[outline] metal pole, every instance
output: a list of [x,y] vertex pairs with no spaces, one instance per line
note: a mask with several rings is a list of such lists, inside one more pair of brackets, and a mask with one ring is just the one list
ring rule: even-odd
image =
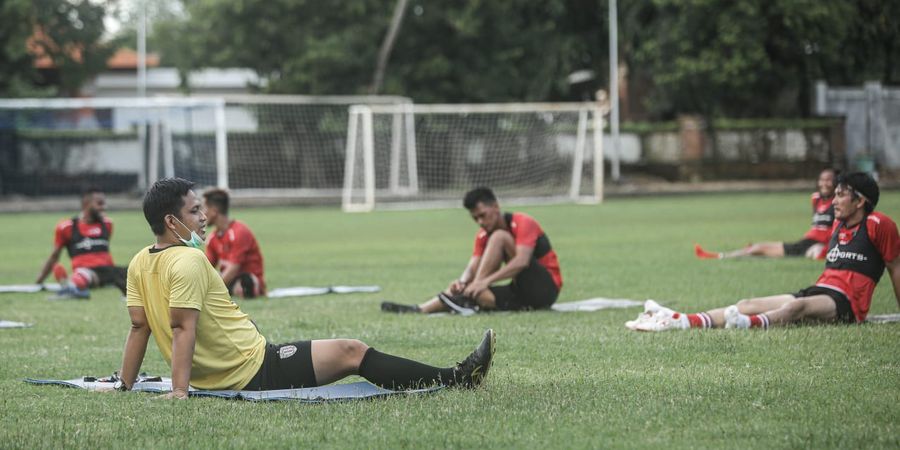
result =
[[616,0],[609,0],[609,47],[610,83],[611,126],[612,142],[611,163],[611,176],[614,182],[618,182],[620,177],[620,163],[619,158],[620,152],[619,129],[619,101],[618,78],[617,34],[617,5]]
[[146,71],[146,0],[141,0],[140,5],[140,16],[138,22],[138,38],[137,47],[138,51],[137,72],[137,97],[146,97],[147,72]]

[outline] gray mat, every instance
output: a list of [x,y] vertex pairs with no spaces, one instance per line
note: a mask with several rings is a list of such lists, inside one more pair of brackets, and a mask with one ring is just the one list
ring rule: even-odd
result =
[[571,302],[557,303],[551,306],[552,310],[560,312],[591,312],[604,309],[623,308],[642,306],[643,302],[627,299],[592,298],[584,300]]
[[[364,381],[346,384],[336,384],[319,387],[263,391],[201,390],[190,388],[189,395],[193,397],[207,397],[253,401],[297,401],[303,403],[316,403],[370,399],[401,395],[413,395],[431,393],[441,390],[445,386],[439,386],[423,389],[400,391],[388,390]],[[95,391],[113,390],[114,381],[108,378],[83,377],[69,380],[36,379],[26,378],[24,382],[37,385],[55,385]],[[132,392],[166,393],[171,391],[171,379],[164,377],[153,377],[142,374],[134,385]]]
[[268,292],[267,297],[270,298],[295,297],[321,295],[335,293],[335,294],[358,293],[375,293],[381,290],[380,286],[374,285],[352,286],[344,286],[340,285],[338,286],[316,287],[302,286],[283,288],[277,288]]
[[44,291],[56,292],[61,288],[59,284],[53,283],[48,283],[46,284],[31,284],[9,285],[0,285],[0,293],[34,293]]
[[0,320],[0,329],[11,328],[28,328],[32,326],[32,324],[25,323],[21,322],[10,321],[4,320]]

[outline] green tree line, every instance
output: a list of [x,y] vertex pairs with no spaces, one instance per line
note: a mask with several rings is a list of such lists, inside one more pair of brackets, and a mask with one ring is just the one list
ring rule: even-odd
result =
[[[871,79],[900,85],[900,2],[884,0],[850,0],[834,2],[811,0],[619,0],[619,54],[628,90],[626,106],[632,117],[648,120],[670,119],[683,112],[722,117],[808,117],[813,82],[820,79],[836,85],[855,85]],[[608,1],[568,0],[530,0],[433,2],[409,0],[403,4],[402,17],[384,71],[379,93],[408,96],[419,102],[481,102],[577,100],[608,85]],[[148,48],[161,54],[163,65],[177,67],[182,73],[204,67],[251,67],[267,81],[256,90],[267,93],[316,94],[364,94],[372,91],[379,54],[399,0],[345,0],[337,2],[306,0],[182,0],[183,14],[154,22]],[[2,0],[0,35],[3,47],[0,96],[20,96],[43,84],[36,83],[23,45],[32,25],[52,22],[64,29],[73,9],[83,16],[103,3],[74,0]],[[54,39],[71,40],[96,53],[120,43],[133,43],[133,31],[126,30],[119,40],[104,43],[86,32],[98,22],[84,19],[79,33],[54,35]],[[97,70],[96,66],[79,68],[64,64],[60,93]],[[578,70],[592,70],[595,79],[571,86],[566,76]]]

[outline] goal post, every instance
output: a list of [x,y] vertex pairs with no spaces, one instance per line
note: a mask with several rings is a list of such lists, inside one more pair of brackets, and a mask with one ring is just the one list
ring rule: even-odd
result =
[[457,205],[466,191],[477,186],[489,186],[507,203],[559,203],[563,202],[600,203],[603,197],[603,162],[602,131],[606,109],[600,103],[579,103],[437,104],[354,105],[349,111],[342,205],[347,212],[370,211],[376,208],[416,208]]

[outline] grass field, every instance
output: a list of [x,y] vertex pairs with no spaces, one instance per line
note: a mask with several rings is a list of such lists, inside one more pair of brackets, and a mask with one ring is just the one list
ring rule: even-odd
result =
[[[350,215],[329,209],[239,209],[232,215],[254,228],[264,253],[269,286],[348,284],[380,284],[383,293],[240,302],[270,341],[354,336],[384,351],[447,366],[468,354],[488,326],[499,336],[495,365],[483,388],[473,391],[446,391],[434,395],[336,404],[254,403],[208,399],[163,402],[145,394],[104,394],[23,384],[22,378],[106,375],[118,368],[128,324],[125,306],[114,287],[96,291],[90,301],[48,302],[43,294],[0,295],[0,318],[35,323],[33,329],[0,329],[0,448],[233,448],[628,448],[658,446],[685,448],[759,447],[774,448],[897,448],[900,444],[900,325],[798,327],[748,332],[721,330],[639,334],[627,331],[622,324],[637,315],[638,309],[566,314],[547,312],[433,318],[386,315],[377,310],[382,298],[413,303],[435,293],[460,273],[470,253],[475,227],[463,209]],[[731,249],[756,240],[796,240],[806,231],[808,194],[789,193],[614,199],[600,206],[551,206],[520,208],[539,219],[559,255],[565,282],[560,302],[594,297],[653,298],[682,311],[701,310],[751,296],[792,292],[813,283],[823,263],[799,259],[778,260],[698,261],[691,254],[694,241],[712,249]],[[50,250],[53,227],[62,214],[9,214],[0,216],[0,233],[4,238],[0,270],[1,284],[31,282]],[[148,227],[138,211],[110,211],[116,226],[112,252],[119,264],[126,264],[135,251],[152,241]],[[890,284],[883,278],[873,301],[872,314],[897,312]],[[152,340],[142,369],[153,374],[169,374]],[[900,193],[883,193],[879,210],[900,218]]]

